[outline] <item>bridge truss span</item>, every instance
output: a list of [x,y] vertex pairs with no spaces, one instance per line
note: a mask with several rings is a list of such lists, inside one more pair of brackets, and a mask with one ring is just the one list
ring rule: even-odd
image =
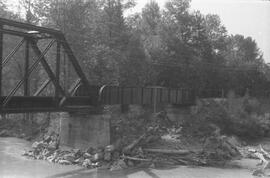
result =
[[[195,97],[191,90],[177,89],[173,89],[158,87],[131,87],[109,86],[100,86],[90,85],[87,79],[63,33],[58,30],[0,18],[0,113],[15,113],[36,112],[67,111],[94,108],[100,105],[129,104],[146,104],[167,103],[185,105],[190,105],[194,103]],[[10,80],[5,78],[4,71],[11,62],[18,59],[23,64],[21,75],[11,87],[5,89],[5,80]],[[70,81],[68,88],[63,82],[63,78],[61,74],[61,59],[64,55],[76,75],[72,84]],[[32,91],[31,86],[31,76],[40,66],[46,74],[47,78]],[[7,52],[7,42],[13,41],[14,36],[18,42],[14,46],[12,51]],[[50,85],[54,91],[52,95],[45,95],[44,92]],[[23,55],[16,59],[16,54],[23,51]],[[46,56],[50,53],[50,59]],[[10,38],[7,40],[3,39],[6,37]]]

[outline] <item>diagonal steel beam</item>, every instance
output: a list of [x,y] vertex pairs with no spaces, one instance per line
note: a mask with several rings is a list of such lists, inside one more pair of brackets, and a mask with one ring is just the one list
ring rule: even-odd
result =
[[[51,41],[45,49],[39,56],[37,60],[32,64],[27,73],[28,76],[30,76],[30,75],[38,65],[38,64],[43,56],[44,57],[45,53],[46,54],[53,44],[54,44],[55,40],[54,40],[52,41]],[[14,95],[21,86],[25,81],[25,79],[21,79],[16,85],[14,89],[9,93],[5,99],[2,104],[3,108],[8,103],[12,96],[14,96]]]
[[41,86],[34,94],[33,96],[37,96],[40,95],[40,94],[48,85],[51,81],[50,79],[47,79]]
[[25,39],[24,39],[20,41],[12,51],[13,52],[9,53],[3,61],[2,66],[4,67],[10,60],[19,49],[22,45],[24,43]]
[[[69,96],[74,96],[76,91],[81,84],[81,79],[77,79],[73,84],[69,90],[68,89],[68,93],[71,95]],[[59,106],[62,107],[65,103],[67,99],[67,97],[63,97],[60,101]]]
[[[43,67],[47,73],[49,77],[54,85],[59,91],[63,96],[66,96],[66,94],[64,90],[61,86],[59,82],[56,78],[49,65],[45,59],[44,55],[43,57],[42,55],[40,62],[41,60],[41,63]],[[30,43],[33,50],[39,57],[42,53],[38,47],[35,41],[34,40],[30,40]]]
[[77,79],[73,84],[69,90],[70,95],[73,96],[74,96],[76,91],[80,86],[82,83],[81,84],[81,79]]
[[81,78],[83,85],[88,89],[90,89],[91,88],[88,81],[79,64],[77,60],[76,59],[75,55],[73,54],[72,50],[68,44],[68,43],[63,34],[62,34],[60,39],[58,40],[60,40],[64,50],[73,66],[76,72],[79,77],[80,78]]

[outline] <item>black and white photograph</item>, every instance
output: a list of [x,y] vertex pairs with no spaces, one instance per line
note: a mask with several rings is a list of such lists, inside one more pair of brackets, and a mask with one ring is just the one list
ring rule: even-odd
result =
[[0,0],[0,178],[263,178],[270,177],[270,0]]

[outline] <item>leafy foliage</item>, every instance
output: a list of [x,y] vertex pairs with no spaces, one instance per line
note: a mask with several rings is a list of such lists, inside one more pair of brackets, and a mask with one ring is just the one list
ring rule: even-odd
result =
[[[28,15],[31,23],[49,27],[61,29],[65,34],[76,56],[92,84],[134,85],[138,86],[153,85],[190,88],[199,90],[208,89],[228,89],[242,90],[249,89],[256,92],[266,89],[269,85],[267,78],[268,68],[264,62],[263,56],[254,39],[240,35],[232,35],[228,34],[218,15],[210,14],[204,15],[199,12],[190,10],[190,0],[172,0],[167,2],[163,11],[155,1],[151,1],[145,5],[141,12],[125,17],[123,12],[136,4],[131,0],[75,0],[33,0]],[[5,69],[14,73],[5,72],[10,79],[24,74],[20,71],[24,64],[16,62]],[[22,18],[7,9],[4,1],[0,1],[1,17],[23,21]],[[74,78],[72,74],[66,74],[71,70],[68,65],[63,64],[65,69],[62,75],[67,80]],[[43,72],[38,72],[40,76],[34,75],[36,83],[33,89],[37,87],[45,77]],[[54,52],[47,55],[50,65],[54,66]],[[13,86],[14,82],[4,82],[6,91]],[[12,49],[11,38],[5,50],[5,54]],[[27,1],[22,1],[24,9]]]

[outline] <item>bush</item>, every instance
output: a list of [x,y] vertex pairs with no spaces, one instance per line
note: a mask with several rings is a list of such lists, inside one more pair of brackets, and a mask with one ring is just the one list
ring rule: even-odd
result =
[[232,135],[236,135],[242,137],[253,138],[267,136],[270,134],[270,115],[261,112],[260,108],[260,104],[257,99],[252,98],[246,98],[222,99],[210,99],[200,100],[198,105],[197,112],[193,114],[192,119],[185,121],[185,125],[187,130],[191,130],[195,134],[199,136],[207,136],[213,133],[217,129],[212,126],[213,124],[217,126],[222,134]]

